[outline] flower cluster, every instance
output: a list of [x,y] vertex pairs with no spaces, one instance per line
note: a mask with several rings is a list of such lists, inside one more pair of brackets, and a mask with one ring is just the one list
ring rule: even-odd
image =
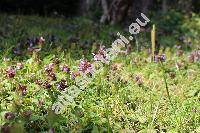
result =
[[7,112],[6,114],[5,112],[5,119],[10,120],[15,118],[15,114],[11,112]]
[[188,56],[188,60],[193,63],[194,62],[196,62],[200,60],[200,50],[196,50],[198,51],[195,51]]
[[166,55],[164,54],[160,55],[155,55],[154,60],[156,62],[162,62],[166,61]]
[[53,70],[55,65],[54,63],[51,63],[45,67],[45,72],[46,72],[49,79],[50,80],[56,80],[56,75]]
[[108,59],[109,61],[108,56],[105,48],[106,47],[101,45],[97,53],[92,53],[93,57],[95,61],[100,61],[107,64],[110,63],[108,61]]
[[92,74],[94,73],[94,68],[93,64],[92,64],[86,60],[83,60],[83,58],[80,62],[80,64],[78,66],[78,70],[80,73],[87,74],[87,73]]
[[27,93],[27,86],[20,84],[19,85],[18,90],[21,91],[22,95],[26,95]]
[[45,81],[43,85],[45,87],[43,88],[49,89],[53,86],[47,81]]
[[16,70],[14,68],[10,67],[6,70],[6,72],[8,77],[11,78],[15,77],[16,73]]
[[58,85],[57,88],[62,91],[63,91],[68,87],[67,82],[65,79],[61,79],[61,80]]
[[136,75],[135,80],[138,86],[142,86],[143,82],[142,78],[140,77],[142,76]]
[[78,72],[74,72],[70,71],[71,79],[74,80],[75,80],[76,77],[80,76],[80,73]]
[[40,47],[46,43],[46,39],[48,43],[53,43],[53,44],[55,43],[57,39],[56,39],[55,35],[48,34],[45,38],[43,36],[35,37],[30,37],[26,39],[19,40],[16,46],[16,47],[13,48],[13,53],[17,55],[21,55],[23,50],[23,49],[27,49],[30,54],[32,54],[34,52],[39,52],[40,50],[41,49],[35,47],[41,46]]
[[62,65],[64,66],[60,66],[60,69],[65,72],[69,74],[70,74],[70,69],[68,65]]

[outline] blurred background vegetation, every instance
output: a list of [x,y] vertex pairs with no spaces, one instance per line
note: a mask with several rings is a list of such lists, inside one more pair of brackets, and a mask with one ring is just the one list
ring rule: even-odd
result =
[[[142,132],[195,133],[200,133],[200,65],[200,0],[0,0],[0,128],[2,133],[19,133],[28,132],[32,133],[39,132],[43,133],[90,132],[96,133],[101,132]],[[51,108],[53,103],[59,100],[58,96],[62,94],[63,88],[67,90],[69,86],[76,85],[74,78],[80,77],[79,73],[80,59],[86,60],[86,67],[90,67],[87,62],[96,63],[91,53],[103,53],[99,46],[103,45],[107,48],[110,47],[113,41],[118,38],[116,33],[119,32],[126,37],[130,36],[127,27],[139,17],[142,12],[151,20],[146,27],[141,28],[141,32],[133,37],[135,38],[124,49],[126,53],[120,53],[109,65],[104,64],[103,71],[97,74],[92,82],[88,84],[85,90],[76,98],[72,104],[65,106],[64,114],[58,115],[54,114]],[[162,63],[153,63],[152,60],[151,31],[153,23],[156,27],[156,38],[155,59],[166,61]],[[169,86],[170,96],[166,93]]]
[[143,0],[137,1],[139,0],[55,0],[0,0],[0,12],[16,14],[37,14],[42,16],[55,15],[59,14],[64,16],[69,17],[80,15],[89,15],[94,18],[101,18],[101,21],[108,21],[114,23],[121,23],[129,20],[134,19],[138,16],[140,12],[147,13],[154,13],[159,15],[161,12],[164,13],[173,9],[189,15],[191,15],[192,12],[199,13],[200,9],[200,1],[198,0]]
[[142,11],[152,21],[143,29],[141,29],[142,33],[138,34],[131,43],[135,47],[138,43],[142,47],[150,47],[150,32],[152,24],[156,24],[156,30],[157,46],[172,47],[180,43],[179,38],[184,36],[184,37],[188,38],[186,43],[192,43],[197,44],[194,38],[199,38],[200,28],[200,16],[199,18],[200,10],[200,0],[142,0],[66,0],[1,0],[0,3],[0,48],[14,50],[17,44],[26,40],[34,39],[37,36],[49,36],[51,35],[56,36],[59,45],[63,45],[62,49],[71,47],[71,42],[75,42],[78,47],[87,47],[83,49],[92,48],[93,43],[109,45],[116,39],[116,32],[120,32],[125,35],[129,35],[128,30],[128,26],[137,19]]

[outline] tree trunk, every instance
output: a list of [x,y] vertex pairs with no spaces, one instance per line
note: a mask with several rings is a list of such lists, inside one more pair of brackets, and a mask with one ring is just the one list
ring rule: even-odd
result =
[[193,7],[193,3],[192,5],[193,1],[191,0],[186,0],[188,1],[183,0],[179,0],[179,4],[182,11],[183,10],[186,14],[191,15],[192,13]]
[[98,5],[99,1],[100,0],[80,0],[79,4],[79,8],[81,8],[77,10],[79,10],[79,14],[82,15],[90,15],[90,12],[92,12],[92,8],[97,7],[95,6],[100,6]]
[[109,1],[107,0],[101,0],[102,10],[103,10],[103,14],[100,21],[102,23],[107,23],[105,22],[110,21],[109,7]]
[[103,8],[103,14],[100,21],[101,23],[105,23],[107,22],[112,24],[121,23],[123,20],[124,22],[125,17],[128,13],[129,7],[130,7],[132,2],[130,1],[132,0],[101,0],[102,10]]
[[[142,13],[146,14],[148,11],[149,5],[150,5],[152,1],[150,0],[142,0]],[[164,1],[165,1],[166,0],[164,0]]]
[[165,13],[167,12],[168,8],[167,4],[167,0],[163,0],[162,3],[162,12]]
[[103,13],[103,14],[100,20],[101,23],[109,23],[113,24],[122,23],[129,23],[135,21],[133,20],[140,16],[141,13],[145,13],[145,15],[148,11],[148,9],[152,2],[152,0],[140,0],[142,1],[134,0],[101,0],[101,5]]

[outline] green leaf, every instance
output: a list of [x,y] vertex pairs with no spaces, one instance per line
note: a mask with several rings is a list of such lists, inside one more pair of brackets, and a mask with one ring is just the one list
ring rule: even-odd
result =
[[99,133],[98,127],[97,126],[93,126],[92,133]]
[[22,123],[16,123],[16,125],[15,123],[11,129],[10,127],[10,133],[25,133],[24,126],[24,124]]
[[48,111],[48,114],[46,118],[48,122],[51,127],[57,122],[58,116],[59,115],[56,115],[50,108]]

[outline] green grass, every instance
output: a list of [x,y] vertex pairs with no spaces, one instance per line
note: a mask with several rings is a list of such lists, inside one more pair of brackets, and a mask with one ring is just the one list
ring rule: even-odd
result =
[[[66,63],[72,71],[77,72],[77,66],[81,58],[85,58],[94,63],[91,53],[97,51],[100,44],[104,44],[107,48],[111,47],[111,43],[116,39],[109,35],[111,33],[120,32],[129,35],[120,28],[116,26],[102,25],[97,24],[85,18],[64,19],[54,18],[42,18],[35,16],[16,16],[0,15],[0,45],[1,49],[0,76],[0,125],[5,127],[7,122],[10,126],[11,132],[46,132],[53,128],[58,132],[151,132],[200,132],[200,61],[192,62],[188,59],[188,55],[197,50],[199,46],[198,29],[195,30],[194,25],[199,24],[193,22],[199,22],[200,18],[196,17],[190,21],[187,20],[189,31],[185,32],[186,40],[182,45],[184,53],[181,57],[176,55],[177,49],[171,46],[181,43],[172,34],[167,36],[162,36],[158,39],[174,40],[170,43],[176,43],[169,46],[162,43],[160,54],[164,52],[167,56],[167,60],[163,64],[151,62],[151,55],[148,54],[148,48],[151,48],[150,33],[141,33],[136,37],[140,47],[138,53],[135,45],[135,41],[131,42],[132,46],[132,51],[127,55],[121,54],[113,61],[108,65],[104,65],[103,71],[97,75],[93,80],[79,96],[75,98],[75,102],[65,107],[64,114],[56,115],[51,109],[52,104],[56,102],[58,96],[62,92],[56,87],[62,78],[66,78],[69,87],[75,83],[70,77],[71,76],[58,68]],[[46,40],[46,44],[34,46],[42,50],[32,54],[28,54],[27,46],[21,50],[19,55],[13,54],[12,48],[16,47],[18,40],[22,40],[26,41],[26,38],[44,36]],[[16,74],[14,78],[8,78],[6,70],[11,66],[15,67],[20,61],[24,67],[20,70],[16,70]],[[53,71],[56,76],[56,80],[49,79],[44,69],[51,63],[55,64]],[[48,43],[47,38],[47,34],[53,34],[57,38],[55,43]],[[23,96],[19,88],[19,84],[27,86],[27,94]],[[15,117],[9,120],[4,118],[6,112],[11,112],[15,113]],[[47,81],[53,85],[50,89],[46,89],[43,85]],[[138,75],[143,84],[139,85],[135,79]],[[32,110],[30,117],[23,113],[27,110]],[[178,62],[183,62],[183,66],[178,69],[177,65]],[[170,78],[170,72],[175,73],[175,78]],[[77,39],[75,42],[70,42],[69,37]],[[42,85],[36,84],[35,80],[41,80]],[[186,46],[189,41],[193,43],[192,47]],[[38,101],[44,98],[44,102],[41,106]],[[6,62],[5,57],[10,59]],[[166,84],[168,87],[168,93],[166,89]],[[58,59],[60,63],[55,63]]]

